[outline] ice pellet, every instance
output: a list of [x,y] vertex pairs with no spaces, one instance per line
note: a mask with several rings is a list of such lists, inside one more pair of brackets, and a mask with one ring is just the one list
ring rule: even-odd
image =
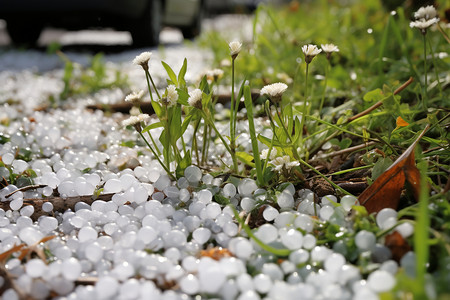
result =
[[377,270],[368,275],[367,282],[368,285],[373,291],[378,293],[390,291],[394,286],[396,282],[395,277],[390,273],[386,271],[382,270]]
[[189,166],[185,169],[184,173],[184,177],[188,180],[189,183],[194,183],[194,184],[198,183],[201,179],[202,177],[202,173],[200,169],[198,167],[194,166]]
[[371,232],[365,230],[361,230],[356,234],[355,239],[355,243],[358,248],[362,251],[368,251],[374,248],[376,242],[376,238],[374,234]]
[[266,207],[263,212],[263,218],[267,221],[272,221],[277,217],[279,213],[278,210],[271,206],[266,206]]
[[247,178],[243,178],[245,179],[242,179],[238,186],[238,191],[241,196],[251,196],[252,194],[258,187],[256,183],[253,179]]

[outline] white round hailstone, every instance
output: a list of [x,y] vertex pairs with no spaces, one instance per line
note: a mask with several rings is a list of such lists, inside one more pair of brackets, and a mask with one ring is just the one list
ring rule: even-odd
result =
[[115,178],[110,178],[112,179],[107,180],[104,186],[104,193],[117,193],[122,191],[122,185],[120,180]]
[[296,229],[289,229],[286,233],[280,234],[282,244],[290,250],[296,250],[302,247],[303,240],[303,236],[301,232],[300,232]]
[[72,257],[64,260],[61,267],[61,272],[64,278],[68,280],[73,281],[77,279],[81,274],[82,270],[82,266],[78,260]]
[[85,181],[81,182],[77,182],[79,181],[75,182],[75,192],[79,195],[91,195],[93,194],[95,190],[95,186]]
[[354,205],[359,205],[359,203],[356,197],[350,195],[346,195],[342,197],[340,201],[341,205],[344,209],[346,211],[350,211]]
[[14,170],[14,173],[19,174],[24,172],[29,166],[29,164],[23,160],[19,159],[17,159],[12,162],[12,166]]
[[223,232],[224,233],[228,236],[231,237],[235,236],[238,234],[239,228],[237,224],[231,221],[229,221],[225,223],[222,228]]
[[333,273],[338,272],[344,265],[346,261],[344,256],[342,254],[338,253],[333,253],[327,257],[324,262],[324,267],[326,271]]
[[86,178],[86,182],[87,182],[94,186],[98,186],[100,183],[101,179],[99,175],[95,173],[91,173],[93,174],[89,174]]
[[109,276],[105,276],[99,278],[95,286],[96,294],[97,295],[99,299],[111,299],[118,295],[117,294],[119,287],[119,282],[114,278]]
[[136,188],[133,194],[133,201],[138,204],[140,204],[146,201],[147,201],[148,197],[149,197],[147,189],[144,187],[140,186]]
[[115,276],[118,280],[123,281],[127,280],[129,278],[135,274],[135,269],[133,265],[126,261],[122,261],[122,262],[116,264],[114,268],[111,272],[110,274]]
[[17,218],[16,223],[18,229],[21,229],[27,227],[32,226],[33,222],[30,217],[25,216],[21,216]]
[[103,256],[104,251],[100,245],[96,242],[92,243],[89,243],[86,247],[84,252],[87,259],[92,262],[95,263],[101,260]]
[[261,298],[258,293],[252,290],[249,290],[242,293],[238,296],[236,300],[260,300]]
[[113,223],[108,223],[104,225],[103,230],[104,230],[106,234],[111,235],[113,235],[118,229],[119,231],[119,227],[115,222]]
[[294,205],[294,199],[291,193],[287,192],[288,191],[284,191],[278,195],[277,198],[277,203],[281,209],[288,209],[293,207]]
[[265,294],[269,292],[272,287],[272,279],[266,274],[264,274],[260,273],[253,278],[253,284],[256,291],[262,294]]
[[305,234],[303,238],[303,248],[308,250],[313,249],[316,245],[316,237],[314,235],[310,234]]
[[289,255],[289,260],[295,264],[302,264],[308,261],[309,259],[309,252],[303,249],[297,249],[299,250],[292,251]]
[[13,288],[9,288],[4,291],[2,296],[4,300],[18,300],[20,299],[18,294],[17,293]]
[[117,193],[113,195],[111,199],[115,204],[119,206],[124,204],[128,201],[127,200],[124,196],[123,194],[117,194]]
[[11,210],[16,211],[20,209],[22,207],[23,203],[23,198],[17,198],[19,199],[15,199],[11,201],[9,207],[10,205]]
[[213,203],[207,204],[206,209],[206,214],[207,218],[211,219],[215,219],[222,211],[220,206],[218,203],[214,202]]
[[180,201],[182,202],[186,202],[190,200],[190,196],[191,196],[189,191],[186,189],[180,189],[179,198]]
[[178,263],[181,257],[181,253],[179,249],[174,247],[173,247],[166,249],[164,252],[164,257],[165,257],[174,263]]
[[252,194],[258,187],[255,181],[255,180],[249,178],[245,178],[243,179],[242,179],[238,186],[238,191],[240,195],[244,197],[247,196],[251,196]]
[[241,273],[236,279],[236,283],[237,281],[238,288],[242,293],[250,290],[254,290],[254,285],[252,277],[247,273]]
[[184,174],[184,176],[189,183],[193,183],[194,184],[198,183],[201,179],[202,177],[202,173],[200,169],[198,167],[194,166],[189,166],[185,169]]
[[360,251],[368,251],[372,250],[375,246],[376,242],[376,238],[375,234],[366,230],[361,230],[356,234],[355,239],[355,243],[357,247],[358,247]]
[[36,278],[40,277],[46,272],[47,266],[41,259],[32,259],[28,261],[25,266],[26,268],[26,273],[32,278]]
[[44,236],[42,232],[39,231],[32,227],[26,227],[22,229],[21,229],[19,233],[19,238],[28,245],[33,245],[40,241]]
[[257,228],[256,232],[254,233],[257,238],[258,238],[264,243],[268,244],[277,240],[278,236],[278,230],[274,225],[266,223]]
[[74,217],[70,218],[69,223],[76,228],[80,228],[86,225],[87,223],[87,221],[81,217],[79,216],[72,216]]
[[269,205],[264,209],[263,214],[263,218],[267,221],[272,221],[278,216],[279,212],[278,210],[273,207]]
[[330,205],[325,205],[320,209],[319,214],[320,218],[325,221],[328,221],[333,214],[334,212],[334,207]]
[[43,196],[48,197],[52,195],[53,193],[53,188],[49,186],[45,186],[42,190],[42,192]]
[[80,229],[78,233],[78,240],[83,243],[83,242],[94,241],[96,240],[98,235],[97,231],[93,228],[89,226],[85,226]]
[[192,234],[193,238],[200,244],[204,244],[205,243],[209,240],[211,236],[211,231],[207,228],[201,227],[196,229],[195,229]]
[[53,204],[50,202],[44,202],[42,206],[42,210],[45,212],[49,212],[53,211]]
[[202,189],[204,190],[200,190],[197,194],[198,201],[204,204],[208,204],[212,202],[212,195],[211,191],[210,191],[206,189]]
[[39,219],[39,226],[43,232],[48,233],[54,230],[58,227],[58,221],[56,218],[48,216],[44,216]]
[[135,176],[136,177],[138,178],[146,175],[147,174],[147,170],[144,167],[140,166],[136,166],[138,167],[134,168],[133,172]]
[[303,230],[307,232],[311,232],[313,229],[314,225],[313,221],[309,215],[303,214],[301,214],[297,216],[294,222],[294,226]]
[[377,270],[371,273],[370,273],[367,279],[367,283],[371,290],[372,290],[377,293],[380,293],[389,291],[395,286],[396,280],[394,276],[390,273],[386,271],[382,270]]
[[179,199],[179,196],[180,192],[178,187],[176,186],[168,186],[164,191],[164,192],[168,198],[175,199]]
[[243,197],[240,203],[241,208],[245,211],[248,212],[249,212],[255,207],[256,203],[256,202],[253,198],[247,197]]
[[55,256],[59,259],[62,260],[69,258],[72,256],[72,250],[67,246],[61,246],[57,248],[54,251]]
[[181,265],[186,271],[187,272],[191,273],[193,272],[197,272],[200,260],[193,256],[187,256],[182,259]]
[[406,274],[411,277],[415,277],[416,275],[416,256],[414,252],[413,251],[409,251],[405,254],[404,254],[400,261],[400,266],[404,269]]
[[106,202],[102,200],[98,200],[94,201],[91,205],[91,207],[92,211],[105,212],[105,209],[104,209]]
[[378,295],[372,291],[369,287],[365,286],[363,287],[361,287],[358,291],[354,293],[353,298],[354,299],[374,300],[378,300],[380,299]]
[[225,197],[230,198],[234,197],[236,194],[236,189],[235,185],[231,183],[226,183],[222,190],[222,191]]
[[198,273],[199,282],[201,291],[213,294],[218,292],[226,280],[226,276],[216,261],[208,257],[200,258]]
[[384,226],[385,221],[390,218],[397,218],[397,211],[391,208],[383,208],[377,213],[376,218],[377,225],[381,228],[385,227]]
[[242,239],[238,241],[235,246],[234,253],[236,256],[237,257],[244,260],[248,260],[252,254],[254,250],[253,251],[253,246],[249,240],[245,239]]
[[204,174],[206,175],[203,175],[202,179],[201,179],[204,184],[209,185],[211,184],[214,178],[213,176],[209,174]]
[[14,155],[8,152],[8,153],[3,154],[2,157],[2,162],[6,165],[11,165],[14,159]]
[[385,271],[386,271],[392,274],[393,275],[397,274],[398,269],[399,267],[396,261],[392,260],[387,260],[381,264],[379,269]]
[[284,277],[284,275],[281,269],[277,264],[273,263],[265,263],[262,268],[261,273],[264,274],[268,275],[274,282],[277,281],[282,281]]
[[180,288],[182,292],[187,294],[189,295],[193,295],[198,293],[200,289],[200,283],[197,277],[192,274],[188,274],[188,275],[182,278],[179,283]]
[[404,239],[405,237],[405,239],[411,236],[414,232],[414,227],[411,223],[407,222],[403,222],[405,223],[402,223],[395,228],[395,230],[401,234]]
[[137,180],[133,175],[129,174],[124,174],[119,177],[119,178],[121,185],[123,191],[124,191],[130,188]]
[[181,247],[186,244],[187,240],[187,238],[185,234],[181,231],[176,229],[168,232],[164,233],[162,237],[164,242],[165,247]]
[[380,225],[380,229],[384,230],[392,228],[397,224],[397,218],[395,217],[389,217],[391,218],[387,218],[383,223],[381,227]]
[[321,202],[322,206],[332,205],[333,207],[333,203],[335,204],[337,203],[337,199],[336,196],[332,195],[326,195],[321,198]]
[[332,252],[333,251],[324,246],[315,246],[311,251],[310,255],[313,262],[321,262],[325,261],[331,254]]
[[139,296],[140,290],[139,292],[140,285],[139,281],[135,278],[131,278],[124,282],[119,288],[119,294],[118,298],[121,299],[135,299]]
[[20,211],[20,215],[23,216],[30,217],[34,212],[34,207],[31,205],[27,205],[23,207],[22,207]]
[[296,219],[297,215],[291,212],[287,211],[281,213],[275,218],[274,223],[274,224],[277,228],[281,228],[286,227],[294,223],[295,219]]
[[230,278],[226,280],[226,281],[222,286],[222,287],[219,293],[220,299],[229,300],[236,299],[237,295],[238,297],[239,292],[236,280],[234,278]]

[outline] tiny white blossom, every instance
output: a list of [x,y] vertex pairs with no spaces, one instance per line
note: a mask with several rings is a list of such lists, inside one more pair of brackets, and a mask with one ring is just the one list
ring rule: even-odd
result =
[[324,52],[328,53],[335,52],[339,52],[339,49],[336,45],[332,44],[322,44],[321,47]]
[[437,16],[437,12],[434,6],[430,5],[429,6],[421,7],[417,10],[414,14],[415,19],[421,19],[430,20],[436,17]]
[[133,64],[142,66],[143,69],[144,67],[144,70],[148,70],[148,63],[151,57],[152,53],[147,51],[148,52],[144,52],[134,58],[136,59],[133,60]]
[[134,104],[141,102],[142,98],[144,94],[144,92],[145,91],[141,90],[138,92],[133,92],[126,96],[125,99],[126,102],[130,102]]
[[433,18],[428,20],[424,19],[421,19],[416,21],[410,22],[410,27],[412,28],[416,28],[420,29],[424,34],[426,31],[426,29],[439,22],[439,18]]
[[202,91],[199,89],[195,89],[189,93],[189,97],[190,96],[188,100],[189,105],[190,105],[199,109],[203,108],[202,107]]
[[240,52],[241,51],[242,43],[238,41],[233,41],[229,43],[230,54],[234,60],[237,56]]
[[[263,149],[260,156],[262,159],[266,159],[268,158],[269,150],[270,149]],[[277,150],[276,149],[272,149],[271,153],[270,151],[270,155],[269,159],[271,160],[275,159],[277,154]]]
[[130,125],[140,128],[140,123],[143,122],[147,122],[150,120],[150,116],[147,114],[140,114],[136,116],[131,116],[127,119],[122,121],[122,125],[125,126],[125,127]]
[[308,65],[316,55],[317,56],[321,51],[322,53],[322,49],[318,49],[316,45],[309,44],[307,45],[303,45],[301,49],[305,56],[305,60]]
[[220,69],[214,69],[206,72],[206,76],[208,81],[216,81],[223,77],[224,71]]
[[175,85],[169,85],[166,90],[167,96],[166,94],[167,103],[168,101],[168,106],[172,106],[176,104],[179,96],[178,95]]
[[281,97],[282,95],[286,90],[288,86],[284,83],[278,82],[280,83],[274,83],[263,87],[260,92],[261,95],[267,95],[271,98],[273,102],[277,102],[281,101]]
[[290,157],[286,155],[287,156],[278,157],[271,161],[269,162],[274,166],[274,170],[280,172],[284,169],[285,170],[290,171],[293,167],[298,166],[301,164],[297,161],[290,162]]

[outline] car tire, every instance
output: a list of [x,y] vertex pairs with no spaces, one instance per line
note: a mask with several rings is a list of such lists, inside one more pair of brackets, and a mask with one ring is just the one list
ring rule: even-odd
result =
[[36,45],[44,25],[37,21],[33,21],[33,20],[25,22],[21,19],[22,20],[8,19],[6,28],[10,38],[13,44],[18,46],[22,46],[31,47]]
[[193,21],[189,26],[182,27],[180,28],[185,39],[192,39],[199,35],[201,31],[202,21],[204,17],[205,11],[205,6],[202,0],[199,4],[199,7],[198,12]]
[[146,8],[142,16],[135,22],[130,30],[132,37],[134,46],[140,47],[153,46],[157,46],[159,42],[159,35],[161,30],[162,24],[162,5],[161,0],[149,0]]

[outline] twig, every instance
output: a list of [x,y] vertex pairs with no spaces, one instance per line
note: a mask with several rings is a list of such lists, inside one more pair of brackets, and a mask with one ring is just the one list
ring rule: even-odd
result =
[[47,186],[47,185],[40,184],[38,185],[31,185],[25,186],[14,191],[6,195],[5,198],[9,198],[11,196],[15,193],[21,191],[23,191],[21,192],[34,189],[43,188]]
[[370,142],[358,145],[344,149],[330,153],[319,156],[319,158],[324,158],[337,156],[343,154],[350,153],[354,151],[360,150],[373,145],[377,143],[378,142],[372,141]]

